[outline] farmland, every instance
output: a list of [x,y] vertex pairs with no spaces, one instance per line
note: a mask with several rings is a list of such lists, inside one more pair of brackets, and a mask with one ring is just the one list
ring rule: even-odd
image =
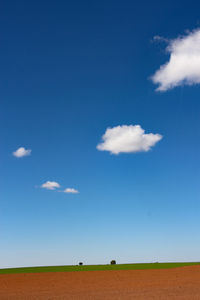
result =
[[136,270],[157,269],[166,269],[179,267],[196,265],[200,264],[200,262],[168,262],[164,263],[143,263],[127,264],[105,265],[86,265],[78,266],[80,265],[58,266],[42,266],[34,267],[14,268],[10,268],[0,269],[0,274],[8,274],[29,273],[54,272],[63,272],[84,271],[96,271],[117,270]]
[[[187,300],[200,300],[200,265],[188,263],[157,263],[153,264],[143,264],[91,266],[47,267],[9,269],[10,274],[0,274],[0,300],[42,300],[47,299],[70,300],[90,300],[130,300],[134,299],[141,300],[157,299],[170,300],[174,300],[178,299]],[[86,272],[77,272],[74,270],[84,271]],[[1,269],[1,273],[6,271]]]

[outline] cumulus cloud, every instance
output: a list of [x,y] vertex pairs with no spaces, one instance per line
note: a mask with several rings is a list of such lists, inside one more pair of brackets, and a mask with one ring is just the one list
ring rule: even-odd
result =
[[157,91],[165,91],[181,85],[191,85],[200,83],[200,29],[190,32],[183,36],[179,36],[179,37],[168,42],[167,51],[170,54],[169,61],[163,65],[161,65],[159,71],[158,69],[152,77],[153,82],[158,85]]
[[79,193],[79,191],[73,188],[66,188],[64,191],[64,193],[70,193],[75,194]]
[[105,133],[102,137],[103,142],[97,145],[97,149],[101,151],[108,151],[113,154],[126,153],[146,151],[146,152],[150,150],[156,143],[162,139],[162,135],[150,133],[146,134],[144,130],[142,129],[140,125],[121,125],[123,126],[118,126],[111,128],[107,128]]
[[25,147],[21,147],[19,148],[11,154],[13,154],[13,156],[20,158],[25,156],[29,156],[30,155],[32,150],[28,149],[23,148]]
[[49,190],[55,190],[55,189],[60,187],[60,184],[56,182],[52,181],[49,181],[45,182],[45,183],[41,185],[41,187]]

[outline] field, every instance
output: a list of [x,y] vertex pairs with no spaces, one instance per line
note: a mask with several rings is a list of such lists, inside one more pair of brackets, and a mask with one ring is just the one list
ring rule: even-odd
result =
[[179,267],[186,266],[190,266],[199,264],[200,266],[200,262],[177,262],[173,263],[149,263],[131,264],[127,264],[105,265],[86,265],[80,266],[76,265],[66,266],[50,266],[32,267],[18,268],[14,268],[0,269],[0,274],[8,274],[27,273],[31,273],[52,272],[62,272],[83,271],[93,271],[114,270],[133,270],[154,269],[165,269]]
[[[160,299],[173,300],[177,299],[186,300],[200,300],[200,267],[199,263],[155,263],[153,264],[141,264],[119,265],[109,266],[111,265],[89,266],[72,266],[25,268],[1,270],[0,281],[0,300],[6,300],[64,300],[127,300],[132,299],[143,300]],[[77,272],[74,270],[85,271],[83,272]]]

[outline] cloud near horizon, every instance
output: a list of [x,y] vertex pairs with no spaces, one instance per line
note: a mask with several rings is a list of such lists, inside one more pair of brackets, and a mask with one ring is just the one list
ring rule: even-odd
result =
[[48,181],[41,185],[41,188],[44,188],[50,190],[55,190],[56,188],[60,188],[60,184],[54,181]]
[[18,158],[21,158],[22,157],[31,155],[31,151],[33,150],[29,149],[26,149],[23,147],[21,147],[19,148],[11,154],[14,154],[12,155]]
[[165,91],[173,88],[177,86],[185,85],[189,85],[200,84],[200,28],[191,32],[189,32],[185,35],[169,41],[166,50],[170,55],[169,61],[160,67],[151,78],[154,83],[158,85],[157,91]]
[[73,188],[66,188],[64,191],[64,193],[70,193],[75,194],[79,193],[79,191]]
[[105,133],[102,137],[103,142],[97,145],[97,149],[101,151],[108,151],[113,154],[126,153],[132,153],[145,151],[146,152],[150,150],[156,143],[162,139],[162,135],[158,134],[148,133],[150,134],[145,134],[145,132],[140,125],[121,125],[123,126],[118,126],[111,128],[107,128]]

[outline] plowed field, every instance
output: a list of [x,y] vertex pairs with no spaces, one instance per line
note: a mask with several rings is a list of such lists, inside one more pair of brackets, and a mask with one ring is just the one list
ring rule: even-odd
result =
[[0,274],[0,300],[35,300],[50,299],[89,300],[112,300],[135,299],[139,300],[145,299],[152,300],[150,299],[183,300],[200,300],[200,266],[189,266],[170,269],[138,270],[99,271],[67,272],[34,273],[18,274]]

